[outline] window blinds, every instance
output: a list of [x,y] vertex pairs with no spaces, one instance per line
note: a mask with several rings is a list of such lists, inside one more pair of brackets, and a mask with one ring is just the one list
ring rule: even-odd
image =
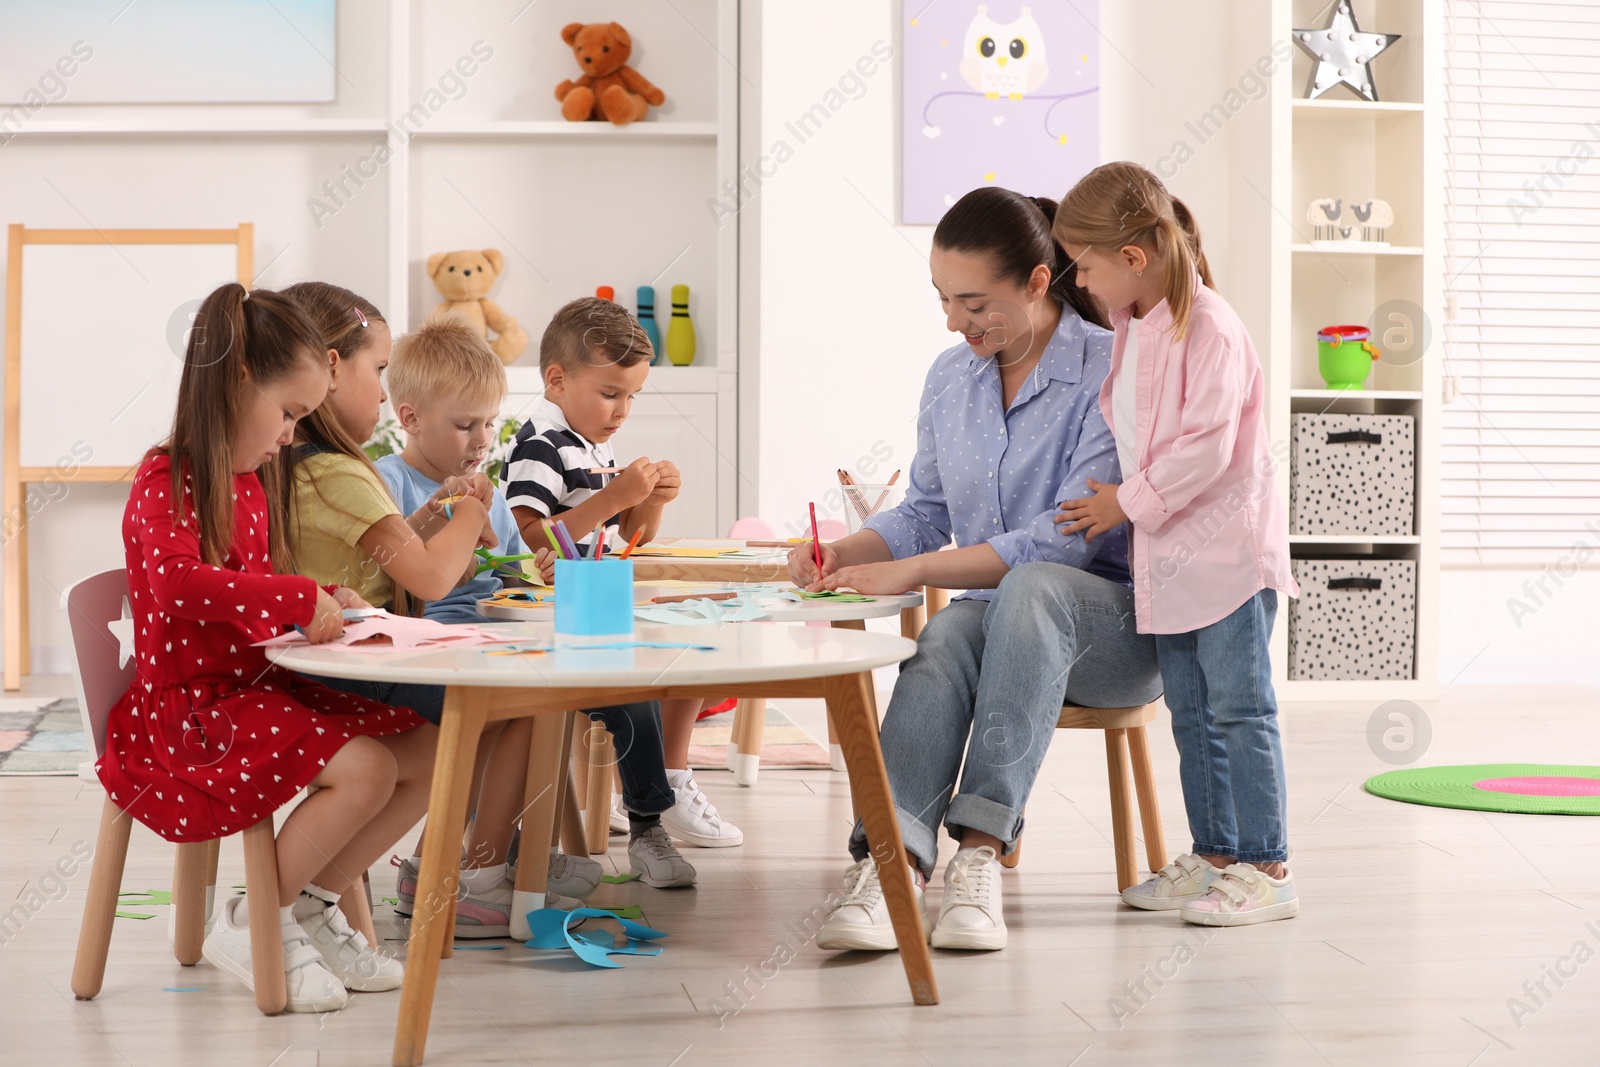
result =
[[1557,564],[1581,542],[1600,560],[1600,3],[1527,3],[1516,0],[1446,0],[1446,374],[1456,378],[1460,395],[1442,409],[1442,559],[1449,564]]

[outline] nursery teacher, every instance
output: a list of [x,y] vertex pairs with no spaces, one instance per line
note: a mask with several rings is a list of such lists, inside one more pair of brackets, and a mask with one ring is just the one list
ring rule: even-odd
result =
[[[1125,525],[1086,543],[1081,534],[1062,538],[1053,520],[1059,502],[1089,494],[1088,481],[1120,482],[1115,442],[1099,410],[1098,397],[1109,368],[1112,339],[1101,312],[1075,283],[1072,262],[1050,236],[1056,203],[992,186],[971,191],[952,206],[936,227],[929,265],[948,324],[965,342],[939,355],[928,374],[920,403],[917,450],[904,503],[867,521],[863,530],[823,547],[820,576],[809,543],[790,552],[789,569],[798,585],[892,595],[925,585],[968,591],[930,619],[900,676],[882,721],[880,741],[919,901],[935,864],[940,821],[961,845],[945,871],[944,904],[930,939],[936,948],[999,949],[1006,943],[996,856],[1011,852],[1023,829],[1023,809],[1065,701],[1108,708],[1144,704],[1162,692],[1152,637],[1136,633]],[[846,893],[815,940],[821,948],[887,950],[897,945],[860,822],[848,843],[856,863],[846,874]]]

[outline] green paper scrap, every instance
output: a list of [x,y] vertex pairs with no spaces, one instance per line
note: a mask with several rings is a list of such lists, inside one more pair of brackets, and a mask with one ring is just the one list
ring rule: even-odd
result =
[[143,920],[154,918],[154,913],[142,913],[118,911],[114,913],[115,917]]
[[601,882],[612,884],[622,884],[639,878],[639,875],[635,873],[620,875],[601,875]]
[[876,598],[856,593],[845,593],[834,590],[823,590],[819,591],[802,591],[800,595],[806,600],[823,599],[829,599],[844,603],[873,602]]
[[119,894],[118,899],[119,904],[139,904],[149,906],[157,906],[168,905],[172,903],[170,891],[164,891],[147,889],[142,891],[125,891]]
[[381,902],[397,906],[399,902],[397,897],[390,897],[386,896],[381,898]]
[[621,918],[636,920],[642,919],[642,907],[636,903],[620,907],[613,907],[597,906],[597,910],[609,912]]

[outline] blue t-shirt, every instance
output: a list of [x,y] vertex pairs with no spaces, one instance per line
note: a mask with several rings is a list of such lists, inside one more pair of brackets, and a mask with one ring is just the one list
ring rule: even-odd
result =
[[[375,465],[403,515],[410,515],[425,505],[439,489],[441,484],[422,474],[395,453],[378,459]],[[500,591],[504,582],[492,572],[485,573],[455,588],[444,599],[427,603],[424,617],[447,623],[478,622],[484,620],[477,610],[477,601]],[[527,552],[504,494],[496,486],[489,514],[491,525],[499,540],[499,546],[492,551],[499,556]]]

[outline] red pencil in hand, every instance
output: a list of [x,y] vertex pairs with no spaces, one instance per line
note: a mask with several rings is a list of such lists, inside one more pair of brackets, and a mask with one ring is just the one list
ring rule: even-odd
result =
[[814,501],[809,506],[814,556],[819,579],[822,577],[823,566]]

